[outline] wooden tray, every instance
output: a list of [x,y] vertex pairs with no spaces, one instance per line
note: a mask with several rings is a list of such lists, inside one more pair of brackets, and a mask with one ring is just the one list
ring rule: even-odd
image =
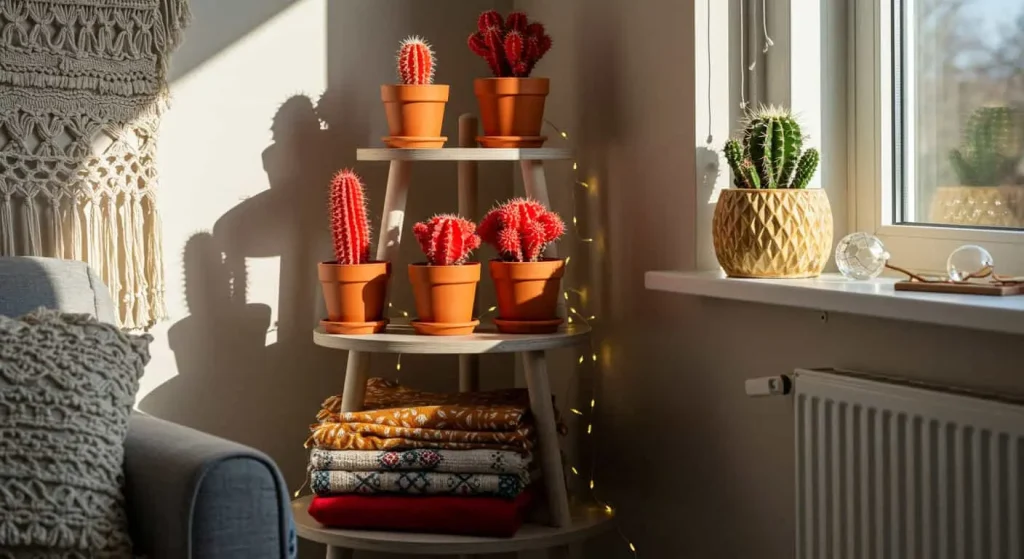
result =
[[895,291],[912,291],[938,293],[1002,296],[1024,295],[1024,285],[1003,285],[972,283],[926,282],[905,280],[894,283]]

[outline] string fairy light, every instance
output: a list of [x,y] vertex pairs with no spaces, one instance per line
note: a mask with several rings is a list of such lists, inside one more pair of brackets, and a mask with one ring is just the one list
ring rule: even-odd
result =
[[[570,408],[570,412],[582,420],[586,419],[586,434],[591,442],[591,460],[587,484],[591,498],[609,515],[615,515],[615,510],[611,504],[600,499],[595,489],[596,485],[595,476],[597,463],[596,440],[593,434],[596,415],[596,397],[592,397],[589,402],[589,409],[585,412],[575,408]],[[580,178],[578,161],[572,160],[572,211],[571,220],[574,236],[577,241],[593,246],[594,240],[591,236],[580,233],[580,220],[577,214],[577,188],[585,189],[589,195],[597,195],[592,185]],[[563,299],[567,302],[571,301],[570,294],[574,294],[577,300],[571,305],[566,305],[568,312],[567,323],[573,324],[575,319],[589,327],[591,322],[597,319],[597,315],[586,312],[588,300],[586,287],[581,286],[577,288],[564,288]],[[623,532],[620,526],[616,526],[617,533],[626,544],[634,559],[638,558],[639,554],[635,545]],[[569,133],[545,118],[545,123],[553,129],[565,141],[569,141]],[[585,352],[578,357],[574,374],[569,376],[569,383],[578,375],[579,367],[585,366],[587,361]],[[598,353],[591,338],[590,347],[590,362],[594,368],[598,366]],[[578,467],[570,464],[570,470],[574,476],[580,477],[581,473]],[[566,256],[564,265],[569,266],[572,256]]]

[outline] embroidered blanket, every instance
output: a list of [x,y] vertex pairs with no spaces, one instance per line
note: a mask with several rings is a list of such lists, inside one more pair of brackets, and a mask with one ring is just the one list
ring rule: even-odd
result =
[[532,461],[531,455],[499,450],[452,450],[418,449],[397,451],[330,450],[315,448],[310,451],[309,467],[316,470],[371,471],[401,471],[414,470],[450,473],[467,473],[520,474],[527,471]]
[[514,498],[522,492],[528,483],[528,475],[456,473],[447,473],[416,471],[388,472],[358,472],[318,470],[314,469],[310,473],[311,489],[318,495],[326,495],[344,493],[374,494],[383,493],[392,493],[426,495],[440,495],[444,494],[465,496],[484,495]]

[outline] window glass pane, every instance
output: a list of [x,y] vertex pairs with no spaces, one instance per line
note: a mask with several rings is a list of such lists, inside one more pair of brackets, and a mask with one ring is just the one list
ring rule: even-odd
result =
[[894,143],[897,147],[895,217],[897,222],[1020,229],[1024,227],[1024,22],[1024,0],[900,0],[894,2],[894,20],[900,36],[894,38],[894,81],[897,93],[894,108],[897,123]]

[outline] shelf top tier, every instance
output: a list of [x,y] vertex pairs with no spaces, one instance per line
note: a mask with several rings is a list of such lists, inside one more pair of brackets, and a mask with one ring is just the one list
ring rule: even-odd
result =
[[464,336],[439,336],[417,335],[409,325],[391,324],[384,333],[360,335],[327,334],[321,326],[313,330],[313,338],[316,345],[337,349],[376,353],[435,354],[462,354],[509,353],[547,350],[585,343],[591,329],[585,325],[573,324],[564,326],[552,334],[504,334],[497,332],[491,324],[481,324],[473,334]]
[[475,161],[568,160],[572,159],[571,150],[562,148],[447,148],[421,149],[365,148],[359,148],[357,152],[357,160],[362,161]]
[[611,528],[613,516],[596,507],[575,507],[572,511],[572,526],[557,528],[525,523],[512,538],[493,538],[435,534],[342,529],[323,527],[307,513],[312,496],[305,496],[291,502],[298,536],[316,542],[348,549],[384,552],[400,554],[404,557],[411,555],[444,555],[501,553],[545,549],[585,540]]

